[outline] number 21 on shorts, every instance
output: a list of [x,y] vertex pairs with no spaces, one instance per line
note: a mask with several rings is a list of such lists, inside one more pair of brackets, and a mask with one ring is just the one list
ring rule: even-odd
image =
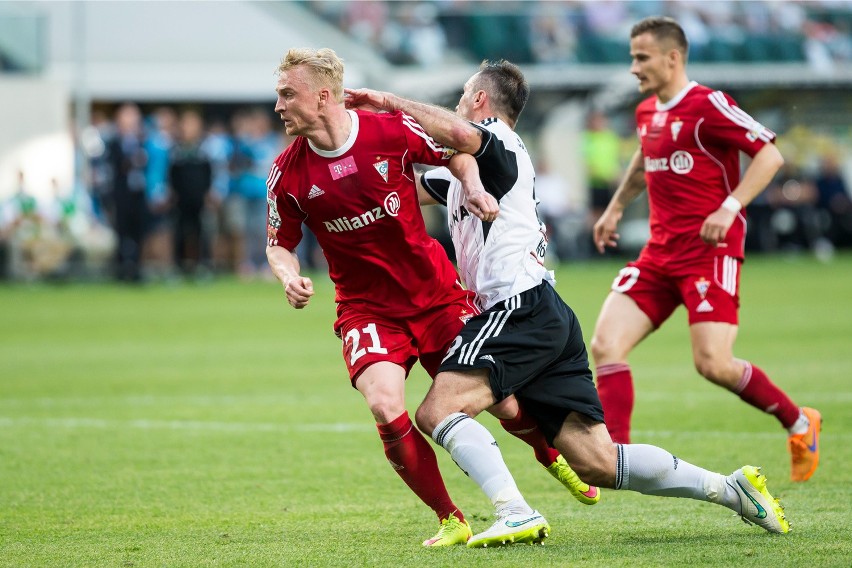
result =
[[[347,343],[351,342],[350,355],[350,365],[354,365],[356,361],[367,353],[388,354],[387,348],[381,346],[381,341],[375,323],[369,323],[359,331],[357,328],[353,328],[346,334],[345,339]],[[362,333],[367,335],[371,344],[365,347],[361,346]]]

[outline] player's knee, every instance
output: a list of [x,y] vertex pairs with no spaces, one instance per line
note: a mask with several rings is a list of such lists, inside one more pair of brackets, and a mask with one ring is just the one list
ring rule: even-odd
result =
[[393,396],[377,393],[368,402],[369,408],[377,423],[387,423],[392,421],[401,415],[405,410],[404,404],[399,401]]
[[697,372],[704,378],[714,383],[722,386],[726,386],[731,382],[732,378],[731,369],[728,361],[710,354],[697,355],[694,362]]
[[605,334],[600,333],[596,330],[590,342],[590,349],[595,363],[599,365],[608,363],[616,357],[616,344],[612,337]]
[[431,437],[432,433],[441,420],[433,404],[427,397],[415,412],[415,421],[419,429],[426,435]]

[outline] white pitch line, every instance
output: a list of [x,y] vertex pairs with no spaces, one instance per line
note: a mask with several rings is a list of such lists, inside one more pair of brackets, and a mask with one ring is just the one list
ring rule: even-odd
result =
[[46,426],[54,428],[92,428],[105,429],[128,428],[148,430],[188,430],[230,432],[312,432],[335,433],[370,432],[375,431],[375,426],[369,423],[302,423],[298,424],[197,421],[167,420],[152,420],[142,419],[122,421],[91,418],[62,418],[0,417],[0,426]]
[[[292,432],[347,433],[360,432],[371,433],[375,431],[375,426],[371,423],[262,423],[203,421],[161,420],[138,419],[134,420],[112,420],[80,417],[58,418],[6,417],[0,416],[0,427],[14,427],[35,426],[72,429],[77,428],[115,429],[120,428],[150,430],[167,430],[237,432],[262,432],[285,433]],[[631,435],[638,443],[663,438],[679,438],[696,439],[709,437],[731,439],[760,439],[775,440],[784,438],[784,433],[776,429],[757,432],[747,431],[693,430],[632,430]],[[834,440],[852,440],[852,432],[823,432],[822,437]]]

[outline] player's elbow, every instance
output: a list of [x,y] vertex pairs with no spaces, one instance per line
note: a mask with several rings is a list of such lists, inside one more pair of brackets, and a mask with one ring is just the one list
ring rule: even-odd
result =
[[481,136],[479,130],[466,122],[460,122],[452,126],[450,133],[450,145],[455,149],[459,151],[471,154],[475,154],[480,149],[481,143]]

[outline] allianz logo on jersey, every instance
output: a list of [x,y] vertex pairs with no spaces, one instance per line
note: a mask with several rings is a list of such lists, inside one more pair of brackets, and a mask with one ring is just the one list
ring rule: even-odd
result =
[[694,160],[690,153],[682,150],[678,150],[672,154],[670,158],[663,157],[661,158],[654,158],[644,157],[645,172],[671,171],[681,175],[689,173],[693,168],[694,164]]
[[399,214],[401,203],[399,196],[396,192],[392,192],[385,197],[383,207],[375,207],[355,216],[343,216],[323,223],[327,230],[335,233],[358,230],[377,221],[386,217],[386,214],[395,217]]

